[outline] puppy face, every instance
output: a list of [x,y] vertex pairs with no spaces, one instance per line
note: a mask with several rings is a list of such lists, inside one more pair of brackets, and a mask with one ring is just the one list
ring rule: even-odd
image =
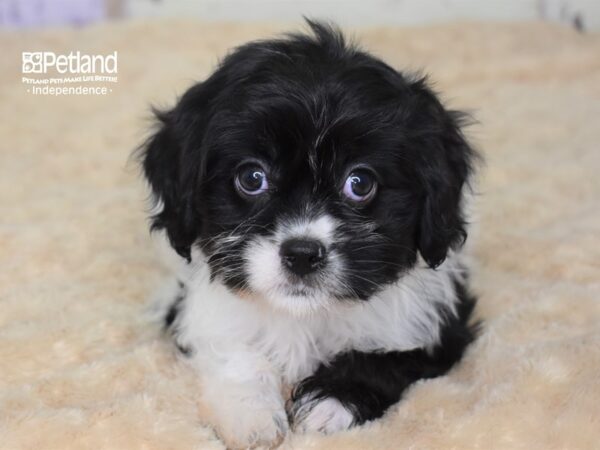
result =
[[449,249],[461,243],[466,236],[460,202],[463,186],[468,177],[473,153],[461,134],[459,113],[446,111],[422,79],[410,80],[371,56],[346,45],[338,31],[311,22],[313,36],[293,35],[285,39],[247,44],[228,56],[210,78],[188,90],[172,111],[157,113],[161,127],[145,146],[142,156],[144,171],[163,210],[153,217],[153,228],[165,229],[175,250],[188,259],[192,245],[202,248],[215,282],[223,283],[235,292],[265,300],[275,307],[301,315],[345,300],[368,300],[375,292],[396,281],[415,264],[418,252],[432,268],[442,263]]

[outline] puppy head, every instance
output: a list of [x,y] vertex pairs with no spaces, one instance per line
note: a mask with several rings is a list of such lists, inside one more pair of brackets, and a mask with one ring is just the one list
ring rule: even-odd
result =
[[160,128],[148,141],[142,152],[143,169],[161,209],[153,218],[153,228],[165,230],[175,251],[189,260],[192,245],[201,249],[210,267],[213,281],[226,284],[232,291],[266,300],[274,307],[298,314],[315,311],[345,299],[366,300],[415,265],[418,252],[433,269],[443,262],[450,248],[461,244],[466,236],[460,196],[469,175],[473,153],[460,131],[461,114],[445,110],[423,79],[408,79],[380,61],[346,44],[340,33],[322,24],[310,23],[312,35],[291,35],[284,39],[251,43],[235,50],[207,80],[190,88],[171,111],[157,113]]

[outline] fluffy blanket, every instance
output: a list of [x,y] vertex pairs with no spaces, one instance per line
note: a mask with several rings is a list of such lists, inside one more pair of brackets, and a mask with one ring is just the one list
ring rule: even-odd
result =
[[[230,46],[283,30],[283,25],[248,25],[169,22],[112,24],[83,29],[1,33],[0,112],[0,448],[12,449],[119,448],[126,449],[225,448],[207,423],[197,399],[200,388],[191,372],[177,362],[175,353],[148,312],[148,301],[165,273],[150,243],[144,209],[144,187],[129,154],[148,132],[148,104],[167,106],[193,81],[204,78]],[[444,377],[417,383],[383,419],[335,436],[290,435],[283,445],[295,449],[502,448],[599,448],[600,431],[600,36],[537,23],[515,25],[459,24],[411,29],[375,29],[354,31],[365,46],[400,69],[427,71],[450,106],[470,110],[479,122],[467,131],[487,160],[480,174],[477,236],[471,236],[476,266],[473,281],[480,300],[476,313],[484,322],[483,332],[459,366]],[[29,94],[21,79],[21,51],[107,53],[119,51],[118,81],[107,96],[45,96]]]

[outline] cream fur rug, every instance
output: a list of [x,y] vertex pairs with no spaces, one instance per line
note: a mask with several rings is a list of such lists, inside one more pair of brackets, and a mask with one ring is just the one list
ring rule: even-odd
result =
[[[199,389],[192,374],[176,363],[175,354],[147,313],[148,299],[165,275],[150,243],[143,207],[143,185],[127,157],[147,132],[148,104],[169,105],[194,80],[202,79],[230,46],[281,30],[283,26],[215,25],[173,22],[106,25],[79,31],[3,32],[0,36],[0,212],[0,447],[7,449],[155,449],[224,448],[211,429],[202,424],[205,414],[195,402]],[[477,314],[486,321],[483,333],[461,364],[446,377],[419,383],[380,421],[336,436],[291,436],[284,445],[298,449],[503,448],[541,449],[600,448],[600,35],[582,35],[561,27],[539,24],[514,25],[460,24],[416,29],[378,29],[356,32],[365,46],[399,68],[426,69],[451,106],[472,110],[480,123],[468,131],[488,161],[481,175],[478,235],[473,248],[479,266],[473,278],[480,299]],[[119,82],[107,97],[45,97],[28,94],[20,81],[22,50],[119,52]]]

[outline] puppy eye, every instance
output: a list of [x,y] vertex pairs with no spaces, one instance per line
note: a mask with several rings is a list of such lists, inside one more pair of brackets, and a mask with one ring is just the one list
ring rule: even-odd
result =
[[260,166],[253,164],[249,164],[240,168],[237,173],[235,179],[235,186],[238,191],[244,194],[253,196],[262,194],[268,190],[268,183],[265,171]]
[[377,187],[377,183],[374,176],[370,171],[363,169],[357,169],[350,173],[350,174],[346,180],[343,189],[343,193],[346,197],[355,202],[364,203],[372,199],[375,194]]

